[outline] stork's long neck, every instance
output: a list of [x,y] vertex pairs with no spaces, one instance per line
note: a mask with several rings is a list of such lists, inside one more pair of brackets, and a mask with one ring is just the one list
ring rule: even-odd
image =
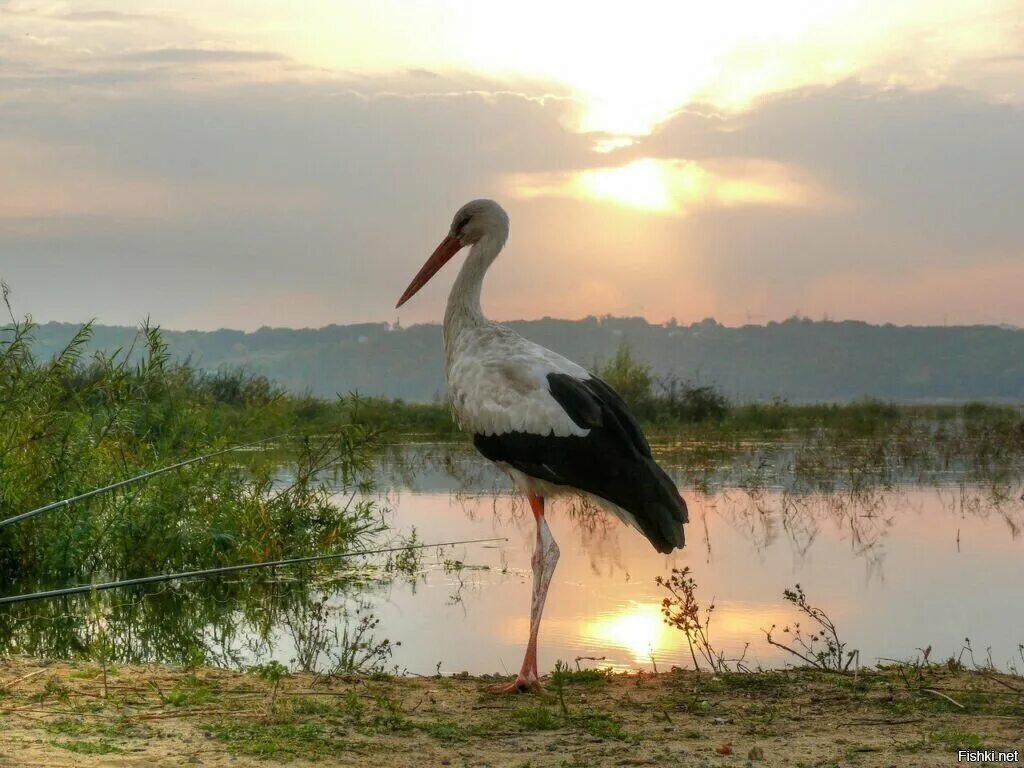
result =
[[482,312],[480,304],[482,285],[486,272],[504,246],[505,237],[486,235],[473,245],[455,281],[448,298],[443,328],[445,348],[449,359],[458,336],[466,330],[487,325],[489,322]]

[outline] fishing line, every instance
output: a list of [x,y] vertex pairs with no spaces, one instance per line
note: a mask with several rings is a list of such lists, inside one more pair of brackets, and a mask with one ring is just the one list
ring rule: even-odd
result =
[[287,437],[290,433],[285,433],[244,444],[233,446],[151,471],[65,499],[54,502],[4,520],[0,520],[0,529],[18,522],[23,521],[52,510],[68,506],[79,501],[146,479],[224,454],[262,444],[283,437]]
[[508,541],[503,537],[453,541],[440,543],[412,545],[372,550],[309,556],[244,564],[192,571],[156,575],[131,579],[70,587],[61,589],[4,597],[0,598],[0,605],[20,603],[87,592],[102,591],[129,586],[159,583],[176,580],[200,578],[255,569],[323,561],[353,557],[428,548],[501,541]]

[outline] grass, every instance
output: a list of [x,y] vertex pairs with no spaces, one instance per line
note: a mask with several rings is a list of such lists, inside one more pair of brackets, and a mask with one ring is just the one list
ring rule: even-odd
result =
[[582,712],[573,712],[567,720],[575,727],[594,737],[601,739],[627,740],[629,736],[619,721],[609,713],[591,710],[586,710]]
[[467,727],[453,720],[446,719],[442,720],[415,723],[415,729],[426,734],[439,741],[452,743],[468,741],[472,735],[479,735],[479,729]]
[[600,739],[625,740],[629,737],[619,720],[610,713],[592,709],[574,710],[566,714],[560,713],[543,704],[519,707],[512,712],[512,716],[521,731],[551,731],[566,728],[572,728],[586,733],[593,737]]
[[193,677],[189,677],[177,683],[174,687],[166,696],[166,703],[176,707],[187,707],[196,706],[208,703],[215,699],[215,692],[212,686]]
[[947,727],[930,733],[928,737],[930,742],[939,744],[952,750],[965,749],[983,749],[983,739],[977,734],[965,731],[955,727]]
[[514,720],[523,731],[544,731],[555,730],[562,727],[563,723],[560,717],[550,709],[542,705],[519,707],[512,714]]
[[560,684],[569,685],[590,685],[603,683],[607,682],[610,672],[607,670],[595,669],[571,669],[566,666],[557,665],[552,674],[552,682],[556,685]]
[[294,759],[313,760],[325,758],[352,751],[352,746],[344,739],[336,736],[325,727],[316,723],[272,723],[223,721],[216,723],[205,724],[201,729],[208,735],[223,743],[231,753],[281,761],[289,761]]
[[313,716],[324,717],[338,714],[339,711],[337,706],[331,703],[320,700],[314,697],[297,697],[292,699],[290,703],[292,711],[297,715],[302,716]]

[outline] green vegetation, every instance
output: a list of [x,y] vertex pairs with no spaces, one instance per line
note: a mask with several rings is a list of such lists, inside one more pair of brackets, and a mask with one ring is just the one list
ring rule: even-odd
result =
[[520,707],[513,712],[514,718],[522,730],[533,731],[555,730],[561,726],[561,721],[558,715],[550,709],[542,705]]
[[432,439],[461,439],[462,435],[447,403],[414,403],[377,397],[361,397],[347,400],[342,405],[342,415],[348,420],[369,429],[377,429],[391,438],[400,437],[407,439],[422,436]]
[[295,759],[316,760],[350,751],[350,747],[345,740],[336,738],[323,725],[316,723],[270,723],[225,721],[204,726],[203,730],[209,735],[224,743],[230,752],[281,761],[289,761]]
[[[33,352],[34,323],[11,318],[11,324],[0,330],[0,520],[150,470],[258,438],[280,436],[259,450],[227,454],[43,514],[0,530],[0,583],[8,595],[114,578],[126,578],[314,554],[341,553],[372,547],[383,528],[368,480],[379,445],[379,431],[355,419],[359,404],[351,398],[330,402],[285,393],[261,377],[235,372],[204,373],[184,362],[172,362],[162,332],[146,325],[128,347],[113,354],[84,355],[93,330],[87,324],[53,359],[39,360]],[[275,618],[301,626],[299,666],[323,662],[323,652],[347,654],[339,663],[344,669],[382,664],[390,650],[371,638],[372,623],[354,632],[356,648],[330,634],[324,601],[298,582],[276,582],[269,573],[245,578],[139,588],[15,606],[0,613],[0,651],[51,657],[88,656],[102,669],[104,684],[110,663],[155,660],[195,665],[214,659],[230,664],[243,627],[265,637]],[[304,580],[330,580],[338,590],[359,591],[358,574],[337,577],[331,569],[309,565],[289,571]],[[186,693],[170,692],[167,700],[189,699]],[[283,455],[291,469],[282,474]]]
[[620,394],[640,420],[654,426],[711,423],[721,424],[730,409],[726,398],[712,386],[698,386],[672,375],[656,378],[650,366],[635,359],[627,345],[623,344],[611,360],[603,364],[599,362],[593,366],[594,373],[604,380]]
[[[996,496],[1006,493],[1024,459],[1024,411],[1017,407],[979,403],[936,405],[899,405],[868,400],[842,404],[798,405],[784,402],[732,404],[713,388],[692,385],[671,377],[658,378],[623,345],[609,363],[596,365],[594,369],[620,391],[640,418],[660,461],[683,470],[686,484],[706,488],[726,480],[752,490],[775,484],[795,493],[846,490],[857,493],[873,488],[888,488],[910,477],[916,482],[942,481],[951,469],[962,472],[966,481],[988,485]],[[452,420],[448,404],[414,404],[370,398],[347,402],[345,417],[366,428],[379,424],[390,441],[449,441],[454,451],[468,442]],[[463,474],[474,471],[449,450],[434,449],[436,469],[458,477],[470,487],[476,480]],[[412,484],[421,467],[392,451],[387,458],[393,467],[402,466]]]
[[581,669],[571,669],[563,662],[557,662],[552,674],[552,685],[585,685],[606,683],[611,673],[609,669],[595,669],[591,668]]
[[965,749],[979,749],[983,748],[983,740],[979,735],[953,727],[947,727],[929,734],[929,741],[946,746],[952,750]]
[[166,695],[165,700],[167,704],[177,707],[187,707],[201,705],[214,700],[215,692],[211,686],[193,677],[187,677],[177,683],[171,691]]

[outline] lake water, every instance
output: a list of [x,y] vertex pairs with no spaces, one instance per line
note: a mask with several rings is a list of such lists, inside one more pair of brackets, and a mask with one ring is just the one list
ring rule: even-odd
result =
[[[581,665],[642,669],[692,665],[684,634],[662,621],[661,602],[666,593],[654,579],[689,565],[703,606],[714,600],[711,643],[730,658],[746,653],[747,666],[778,667],[795,660],[766,643],[763,630],[800,620],[782,592],[799,582],[811,603],[824,609],[865,665],[881,659],[909,659],[931,645],[933,660],[959,654],[968,637],[979,664],[989,656],[997,666],[1022,665],[1019,646],[1024,640],[1024,510],[1019,478],[997,485],[972,484],[953,471],[934,477],[850,489],[794,491],[783,480],[751,482],[748,474],[717,473],[698,490],[686,485],[693,475],[667,455],[661,461],[680,484],[690,510],[686,549],[667,556],[658,554],[640,534],[601,512],[581,510],[568,499],[549,504],[550,525],[561,550],[540,633],[540,669],[582,657]],[[402,643],[392,657],[398,667],[415,673],[454,672],[517,672],[528,630],[531,581],[530,560],[536,527],[526,503],[510,493],[509,481],[470,451],[425,445],[395,450],[380,468],[378,481],[382,502],[393,510],[393,523],[426,542],[501,536],[507,543],[451,547],[441,557],[426,556],[424,575],[414,584],[395,582],[371,597],[380,635]],[[444,560],[461,561],[467,568],[445,567]]]
[[[795,659],[767,643],[763,629],[780,628],[799,620],[782,591],[800,583],[812,604],[825,610],[865,666],[883,659],[910,659],[931,645],[931,660],[959,655],[969,637],[976,662],[1024,668],[1024,505],[1021,468],[958,451],[943,459],[925,439],[924,461],[909,446],[879,453],[877,444],[830,443],[813,444],[654,445],[660,462],[679,484],[691,510],[685,551],[659,555],[642,536],[600,510],[587,509],[568,498],[550,503],[547,516],[561,551],[540,631],[539,669],[549,671],[557,661],[624,670],[693,665],[684,633],[663,623],[660,604],[667,593],[654,580],[689,566],[701,606],[715,605],[710,629],[712,645],[729,659],[744,655],[746,668],[783,666]],[[526,501],[511,493],[510,481],[464,444],[391,446],[376,466],[376,499],[389,526],[424,543],[500,536],[500,542],[426,550],[413,575],[375,570],[352,561],[310,569],[292,568],[24,603],[0,612],[0,643],[6,652],[48,657],[93,656],[108,645],[114,661],[190,663],[197,659],[235,668],[276,659],[294,668],[325,670],[354,666],[346,648],[360,657],[386,637],[395,645],[374,666],[416,674],[517,672],[528,632],[535,525]],[[60,583],[7,583],[8,595],[52,588]],[[280,474],[286,481],[293,469],[284,464]]]

